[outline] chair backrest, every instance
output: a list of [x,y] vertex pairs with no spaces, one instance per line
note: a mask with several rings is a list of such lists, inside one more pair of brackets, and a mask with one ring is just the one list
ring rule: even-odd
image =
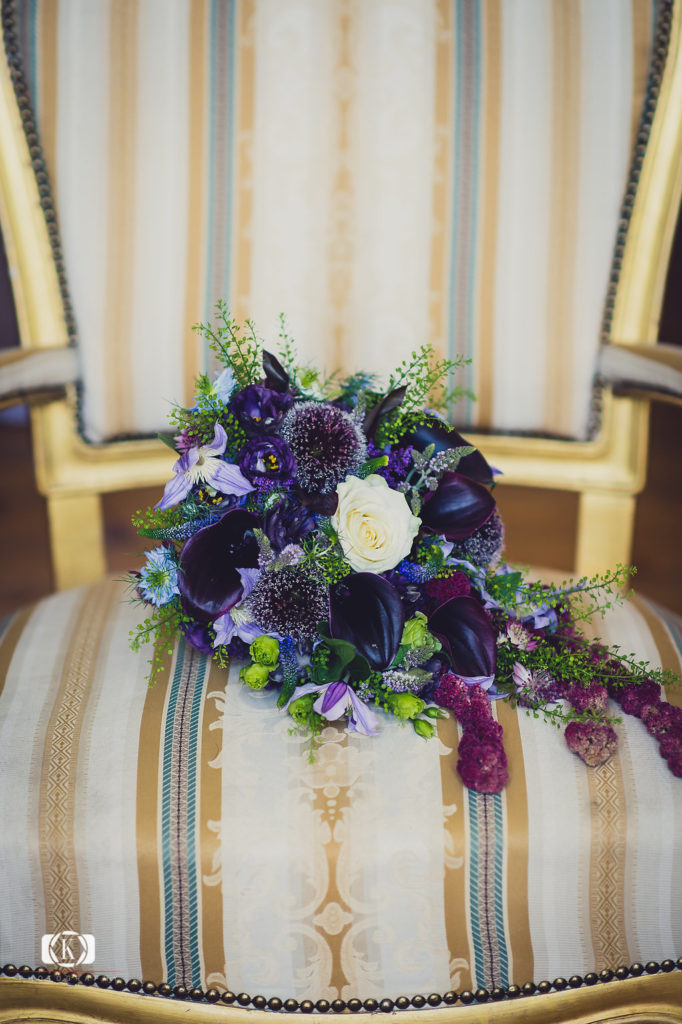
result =
[[599,392],[594,386],[599,343],[654,341],[665,268],[679,196],[680,9],[668,0],[515,0],[373,0],[350,4],[342,0],[41,0],[21,5],[4,0],[3,227],[17,267],[16,294],[25,344],[36,346],[77,340],[82,375],[77,404],[36,410],[37,474],[50,502],[54,534],[76,530],[80,543],[57,564],[60,584],[98,572],[102,563],[85,553],[84,524],[98,500],[84,493],[163,480],[169,459],[146,442],[117,441],[163,429],[168,401],[185,401],[207,357],[189,327],[209,317],[219,296],[270,336],[283,309],[304,357],[333,369],[386,371],[425,340],[443,354],[465,353],[474,361],[460,380],[479,396],[455,409],[456,422],[470,431],[492,431],[484,449],[510,481],[582,491],[576,568],[581,572],[627,557],[634,495],[643,482],[647,425],[644,406]]

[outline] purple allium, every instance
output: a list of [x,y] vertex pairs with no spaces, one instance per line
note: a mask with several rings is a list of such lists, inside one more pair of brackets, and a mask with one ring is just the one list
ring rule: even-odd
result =
[[471,585],[468,578],[464,572],[457,570],[450,576],[442,578],[436,578],[431,580],[426,583],[425,590],[428,595],[440,604],[452,598],[462,596],[468,596],[471,592]]
[[617,736],[612,726],[594,721],[581,722],[571,721],[566,727],[564,735],[569,749],[584,761],[589,767],[594,767],[604,764],[616,752],[618,741]]
[[575,684],[567,688],[564,695],[579,714],[589,711],[605,711],[608,703],[608,693],[605,687],[596,682],[592,682],[588,687]]
[[661,690],[660,685],[653,680],[647,680],[642,684],[633,684],[622,687],[609,687],[610,694],[621,706],[624,712],[637,717],[641,717],[643,710],[648,706],[659,702]]
[[489,519],[469,537],[454,541],[451,553],[452,557],[469,561],[486,567],[496,562],[501,555],[504,545],[504,525],[497,509],[495,509]]
[[296,473],[296,462],[288,445],[281,438],[276,437],[253,438],[244,445],[239,454],[239,466],[243,474],[253,483],[257,483],[261,478],[281,483],[292,479]]
[[641,713],[641,719],[647,730],[651,735],[659,738],[665,736],[670,735],[678,737],[682,736],[682,708],[675,707],[665,702],[645,706]]
[[262,573],[250,597],[252,615],[264,631],[292,637],[297,643],[318,637],[317,624],[322,620],[327,620],[329,613],[328,589],[324,581],[315,579],[301,564]]
[[463,750],[463,743],[466,736],[466,731],[459,747],[459,758],[457,766],[457,770],[465,786],[478,792],[492,794],[501,792],[509,781],[506,756],[501,745],[497,743],[484,741],[468,746]]
[[230,410],[250,437],[273,433],[281,423],[287,411],[293,403],[293,396],[288,393],[280,393],[260,385],[250,385],[234,395],[230,403]]
[[366,457],[367,443],[361,428],[351,416],[339,408],[328,404],[311,401],[294,405],[287,414],[281,428],[281,435],[289,444],[298,465],[298,482],[304,491],[327,494],[335,490],[338,483],[358,469]]

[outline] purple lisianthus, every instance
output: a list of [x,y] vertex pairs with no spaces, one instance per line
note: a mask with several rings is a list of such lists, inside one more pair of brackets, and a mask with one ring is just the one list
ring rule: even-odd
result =
[[244,445],[239,454],[239,466],[245,477],[255,484],[260,480],[266,479],[280,483],[290,480],[296,475],[296,461],[287,443],[279,437],[273,436],[262,438],[253,438]]
[[249,385],[233,397],[230,403],[230,410],[236,417],[248,436],[253,437],[274,432],[280,424],[285,414],[294,402],[293,396],[288,392],[280,393],[262,385]]
[[263,527],[265,533],[276,551],[281,551],[290,544],[297,544],[316,527],[315,519],[310,510],[291,498],[287,498],[280,501],[265,513]]

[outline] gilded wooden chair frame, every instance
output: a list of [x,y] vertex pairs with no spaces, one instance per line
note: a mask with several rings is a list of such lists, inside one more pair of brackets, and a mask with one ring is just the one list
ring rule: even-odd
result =
[[[573,490],[580,493],[576,571],[591,572],[628,558],[636,495],[645,483],[648,403],[604,393],[602,427],[597,440],[583,443],[497,436],[471,437],[504,472],[505,483]],[[155,441],[133,441],[102,445],[87,444],[78,433],[75,392],[70,388],[65,398],[32,409],[37,484],[47,499],[57,587],[61,588],[93,579],[106,570],[99,495],[109,491],[161,484],[168,478],[173,457]],[[611,340],[614,344],[655,344],[663,286],[682,185],[682,99],[681,4],[674,3],[669,49],[624,247],[612,321]],[[10,262],[22,345],[28,351],[65,347],[68,337],[58,279],[36,181],[7,62],[4,55],[0,67],[0,219]],[[452,1019],[459,1024],[505,1021],[605,1022],[612,1021],[682,1022],[682,970],[501,1002],[419,1011],[420,1024]],[[266,1019],[263,1010],[214,1006],[75,985],[7,978],[0,979],[0,1022],[79,1021],[213,1021],[221,1017],[258,1024]],[[405,1011],[400,1018],[410,1024],[418,1019],[414,1011]]]
[[[645,483],[649,404],[639,398],[615,397],[606,389],[603,396],[601,431],[595,441],[577,442],[492,435],[470,437],[503,472],[504,483],[580,492],[575,571],[580,574],[602,570],[629,558],[636,495]],[[69,388],[65,398],[33,408],[32,417],[37,484],[47,501],[56,587],[60,589],[98,578],[106,568],[100,500],[101,493],[163,483],[169,475],[173,456],[155,441],[139,440],[97,445],[86,443],[78,432],[75,392]],[[665,278],[682,185],[682,52],[680,43],[682,12],[678,1],[673,5],[668,51],[646,146],[637,146],[641,169],[620,263],[610,333],[612,345],[655,344]],[[67,346],[68,335],[50,239],[7,60],[4,54],[0,68],[0,219],[10,262],[22,347],[28,351]]]
[[[682,1024],[682,971],[634,978],[586,987],[520,997],[495,1003],[488,1001],[437,1009],[401,1011],[399,1019],[406,1024],[545,1024],[612,1024],[626,1021],[630,1024]],[[190,1003],[172,998],[112,991],[61,982],[2,979],[0,983],[0,1024],[129,1024],[168,1024],[188,1020],[195,1024],[212,1024],[223,1019],[232,1024],[266,1024],[274,1019],[271,1011],[231,1006]],[[305,1018],[318,1023],[337,1014],[311,1012]],[[359,1014],[343,1013],[340,1019],[359,1018]]]

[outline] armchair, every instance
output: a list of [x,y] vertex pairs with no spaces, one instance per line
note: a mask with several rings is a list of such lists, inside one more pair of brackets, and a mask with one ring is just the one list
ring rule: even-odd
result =
[[[579,491],[576,573],[590,573],[628,559],[635,497],[644,481],[649,383],[679,397],[679,365],[661,379],[650,370],[677,356],[655,344],[664,276],[682,183],[682,9],[668,0],[599,3],[294,0],[140,0],[136,3],[2,2],[5,56],[0,69],[0,218],[12,268],[23,353],[1,370],[7,396],[63,388],[63,396],[32,409],[37,480],[49,506],[57,595],[13,617],[0,638],[0,816],[3,822],[0,960],[29,967],[0,979],[0,1020],[208,1019],[220,1013],[255,1018],[289,997],[305,1011],[415,1008],[440,1020],[682,1020],[681,916],[682,795],[635,720],[624,723],[622,755],[593,772],[574,760],[551,729],[543,734],[506,705],[496,709],[513,755],[512,781],[503,796],[479,798],[463,789],[445,754],[456,745],[456,725],[444,723],[437,746],[414,744],[403,761],[387,731],[371,750],[355,737],[330,729],[314,769],[275,712],[241,694],[238,680],[180,643],[155,689],[145,691],[145,662],[126,648],[139,614],[104,575],[100,493],[166,481],[172,459],[149,435],[164,426],[163,401],[188,399],[191,377],[209,361],[188,333],[221,295],[266,333],[284,308],[305,356],[333,366],[381,371],[427,339],[442,353],[462,349],[474,359],[465,383],[480,399],[457,410],[458,424],[511,483]],[[604,638],[679,672],[682,633],[675,617],[639,597],[595,626]],[[98,948],[92,972],[55,984],[36,975],[42,934],[93,934]]]

